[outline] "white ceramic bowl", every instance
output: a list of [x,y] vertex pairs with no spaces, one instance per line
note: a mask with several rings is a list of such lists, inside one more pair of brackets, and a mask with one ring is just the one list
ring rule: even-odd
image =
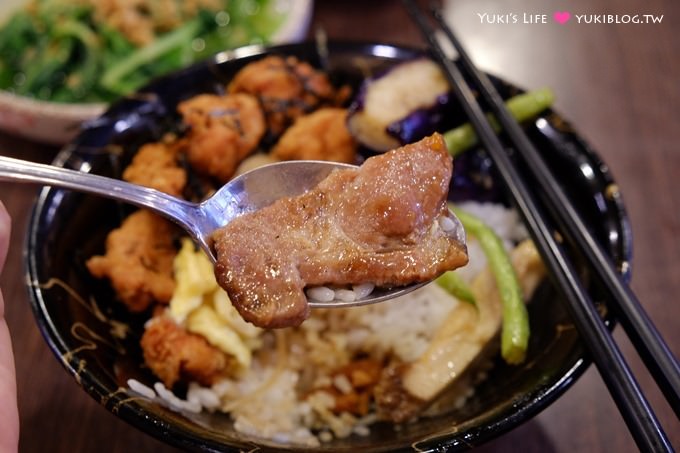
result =
[[[97,117],[105,111],[107,105],[103,103],[70,104],[41,101],[13,94],[0,89],[0,130],[36,141],[54,145],[63,145],[76,136],[83,121]],[[300,42],[306,35],[313,9],[313,0],[276,0],[275,9],[286,14],[286,18],[271,39],[273,43]],[[0,5],[0,23],[4,23],[5,19],[24,4],[27,0],[1,0]]]

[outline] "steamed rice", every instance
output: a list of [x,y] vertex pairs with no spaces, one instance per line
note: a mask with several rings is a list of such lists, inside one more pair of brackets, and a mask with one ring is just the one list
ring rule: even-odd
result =
[[[158,397],[174,408],[193,412],[197,410],[222,411],[230,414],[236,430],[253,437],[313,447],[333,439],[355,435],[364,436],[370,433],[370,425],[378,418],[373,410],[361,418],[347,412],[333,413],[334,396],[322,389],[331,387],[342,393],[352,392],[352,385],[345,376],[333,374],[338,368],[351,362],[354,357],[361,355],[380,361],[392,356],[403,362],[412,362],[422,355],[449,312],[460,303],[436,284],[430,284],[394,300],[379,304],[343,309],[314,309],[311,317],[298,328],[263,332],[258,343],[254,343],[250,365],[240,370],[238,376],[222,380],[211,387],[202,387],[195,383],[189,384],[186,400],[182,400],[161,385],[155,385]],[[508,249],[527,235],[515,212],[499,205],[464,203],[461,208],[482,218],[496,231]],[[465,280],[471,281],[487,264],[484,255],[474,238],[468,238],[469,265],[458,270]],[[455,397],[455,405],[460,408],[475,390],[468,387]],[[150,388],[131,380],[130,389],[148,397]],[[329,297],[322,288],[309,296]],[[367,291],[373,288],[354,288],[354,291]]]

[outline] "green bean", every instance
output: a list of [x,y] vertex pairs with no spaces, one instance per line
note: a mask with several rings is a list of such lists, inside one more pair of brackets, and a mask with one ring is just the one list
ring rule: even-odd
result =
[[435,283],[459,300],[469,303],[476,306],[476,301],[474,295],[465,281],[461,278],[459,274],[454,271],[448,271],[443,274],[436,279],[435,278]]
[[520,286],[509,256],[504,248],[500,239],[491,228],[480,219],[451,205],[452,210],[460,220],[467,233],[475,237],[479,242],[487,258],[489,266],[494,276],[502,304],[501,355],[508,364],[519,364],[524,360],[526,353],[530,333],[529,328],[528,313],[524,303]]
[[[522,122],[535,117],[540,113],[551,106],[554,101],[554,93],[548,88],[543,88],[515,96],[506,101],[506,106],[511,114],[517,121]],[[443,134],[449,153],[454,157],[464,151],[474,146],[479,142],[473,127],[469,122],[464,124]],[[493,115],[489,114],[486,116],[496,132],[500,132],[501,128],[496,119]]]

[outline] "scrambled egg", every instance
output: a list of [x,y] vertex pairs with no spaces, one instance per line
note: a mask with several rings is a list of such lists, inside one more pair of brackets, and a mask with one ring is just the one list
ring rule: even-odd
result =
[[260,345],[260,337],[263,330],[245,322],[232,305],[226,292],[219,287],[215,279],[212,263],[202,251],[196,249],[190,239],[186,238],[182,240],[182,246],[174,261],[176,288],[170,303],[169,310],[170,316],[179,324],[183,324],[188,331],[203,336],[209,343],[235,358],[241,367],[246,368],[251,364],[252,351]]

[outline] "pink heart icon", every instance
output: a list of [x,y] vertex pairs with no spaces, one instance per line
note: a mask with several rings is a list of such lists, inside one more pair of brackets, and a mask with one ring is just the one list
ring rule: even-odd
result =
[[570,19],[571,15],[568,11],[556,11],[553,16],[554,20],[559,23],[563,25],[564,24]]

